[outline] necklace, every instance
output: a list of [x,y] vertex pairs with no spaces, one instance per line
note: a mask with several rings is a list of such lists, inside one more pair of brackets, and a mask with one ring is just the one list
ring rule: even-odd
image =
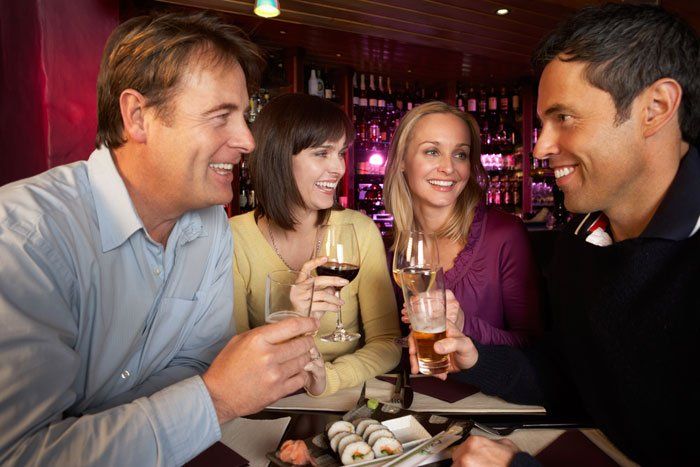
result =
[[290,270],[294,270],[294,268],[289,265],[284,258],[280,252],[275,241],[274,237],[272,233],[270,222],[269,221],[267,222],[268,226],[268,233],[272,243],[273,248],[277,255],[288,269]]
[[[279,250],[272,232],[270,222],[266,220],[268,233],[274,250],[277,255],[281,260],[286,267],[290,270],[294,270],[296,269],[290,266],[284,258]],[[313,258],[314,254],[314,250],[313,249],[309,258],[309,259]],[[317,249],[320,245],[320,240],[318,240]]]

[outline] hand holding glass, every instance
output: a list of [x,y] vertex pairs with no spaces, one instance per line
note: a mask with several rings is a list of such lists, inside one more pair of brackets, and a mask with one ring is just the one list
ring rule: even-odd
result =
[[[315,269],[318,276],[336,276],[352,281],[359,272],[360,258],[359,247],[353,224],[338,224],[336,225],[324,225],[320,227],[318,232],[316,257],[327,257],[328,261]],[[321,337],[324,342],[349,342],[359,339],[360,334],[347,331],[344,327],[342,320],[341,308],[338,306],[336,328],[332,333]],[[336,296],[340,297],[340,289],[336,289]]]
[[402,288],[414,338],[416,342],[420,374],[434,375],[447,372],[448,366],[448,356],[437,354],[434,349],[434,343],[446,337],[446,306],[444,280],[444,274],[441,268],[436,270],[424,269],[416,271],[411,268],[401,269]]
[[313,288],[314,278],[303,272],[290,270],[277,270],[269,273],[266,279],[265,302],[265,322],[270,323],[275,323],[291,317],[309,317],[313,298]]

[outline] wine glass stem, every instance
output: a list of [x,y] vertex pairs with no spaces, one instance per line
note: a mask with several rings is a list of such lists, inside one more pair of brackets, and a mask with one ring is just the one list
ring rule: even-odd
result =
[[[344,329],[344,327],[342,321],[341,306],[339,305],[338,307],[336,328],[337,330]],[[340,299],[340,288],[336,288],[335,293],[336,297]]]

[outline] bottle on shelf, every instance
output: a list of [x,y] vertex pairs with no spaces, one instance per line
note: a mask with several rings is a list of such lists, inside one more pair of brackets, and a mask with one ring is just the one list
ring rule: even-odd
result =
[[329,100],[333,100],[334,98],[333,94],[334,94],[333,90],[334,86],[331,82],[330,76],[328,72],[327,67],[324,71],[325,80],[323,92],[323,96],[324,98]]
[[377,92],[375,86],[374,74],[370,74],[369,88],[368,93],[368,104],[370,109],[374,109],[378,106]]
[[360,87],[359,106],[363,109],[367,107],[368,105],[368,98],[365,83],[365,75],[361,73],[360,80]]
[[377,102],[377,106],[380,110],[380,113],[384,111],[386,107],[386,96],[383,84],[383,77],[379,75],[378,80]]
[[311,95],[317,95],[319,83],[319,81],[317,77],[315,69],[311,69],[307,87],[308,89],[308,94]]

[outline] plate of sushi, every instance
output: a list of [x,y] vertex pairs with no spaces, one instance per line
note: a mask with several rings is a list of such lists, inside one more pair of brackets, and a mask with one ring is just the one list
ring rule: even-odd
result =
[[342,419],[328,423],[323,432],[304,440],[286,440],[276,452],[267,454],[268,459],[277,465],[287,467],[293,465],[312,465],[322,467],[337,467],[342,465],[363,466],[378,466],[388,463],[429,439],[435,434],[447,428],[453,421],[445,417],[415,413],[405,410],[396,410],[394,406],[378,404],[367,410],[367,404],[360,410],[354,409],[346,414]]

